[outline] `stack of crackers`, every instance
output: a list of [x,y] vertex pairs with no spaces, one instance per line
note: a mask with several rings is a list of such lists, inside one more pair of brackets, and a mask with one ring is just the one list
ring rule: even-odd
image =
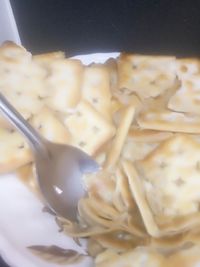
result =
[[[70,222],[63,218],[57,218],[65,233],[74,237],[88,237],[88,253],[95,258],[96,267],[180,266],[192,266],[200,261],[199,251],[200,247],[200,88],[200,59],[180,59],[168,56],[147,56],[122,53],[117,59],[110,59],[103,64],[92,64],[87,66],[78,60],[66,58],[63,52],[57,52],[34,56],[24,49],[8,41],[0,47],[0,90],[23,116],[27,120],[48,140],[58,143],[69,144],[80,148],[95,158],[103,168],[99,173],[84,176],[84,182],[88,193],[86,197],[80,200],[78,206],[79,214],[78,223]],[[0,116],[0,173],[13,171],[39,196],[39,190],[32,170],[34,165],[32,154],[25,140],[4,118]]]

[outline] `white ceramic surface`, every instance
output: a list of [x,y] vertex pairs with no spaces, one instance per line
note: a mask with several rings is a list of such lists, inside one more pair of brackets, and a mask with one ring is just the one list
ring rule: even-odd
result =
[[[58,233],[58,227],[55,222],[54,217],[47,213],[42,212],[43,204],[38,200],[34,194],[27,189],[25,185],[21,182],[13,175],[5,175],[0,177],[0,253],[6,262],[12,267],[57,267],[62,265],[48,263],[40,259],[32,254],[26,247],[33,245],[56,245],[66,249],[75,249],[84,252],[73,240],[62,233]],[[118,53],[99,53],[89,55],[79,56],[75,57],[82,60],[86,64],[93,62],[101,63],[110,57],[116,57]],[[79,264],[73,265],[69,265],[67,266],[88,267],[92,266],[92,260],[87,258],[87,259]]]
[[16,23],[14,18],[12,9],[9,0],[0,0],[0,44],[7,40],[13,41],[18,44],[20,44],[21,43],[17,28]]

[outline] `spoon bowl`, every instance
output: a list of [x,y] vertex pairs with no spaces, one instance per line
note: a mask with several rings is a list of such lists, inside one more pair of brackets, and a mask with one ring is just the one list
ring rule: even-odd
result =
[[82,177],[84,173],[96,172],[99,168],[98,164],[93,160],[85,153],[79,149],[68,145],[61,145],[45,141],[45,146],[48,153],[35,153],[35,170],[39,185],[40,189],[48,204],[57,214],[71,220],[76,220],[77,216],[77,206],[79,199],[85,195],[85,192]]

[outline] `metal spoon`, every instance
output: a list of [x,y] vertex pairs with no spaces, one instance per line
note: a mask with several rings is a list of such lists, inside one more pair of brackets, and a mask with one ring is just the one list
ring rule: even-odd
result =
[[38,134],[38,133],[15,109],[0,92],[0,110],[7,119],[26,137],[32,149],[35,161],[35,166],[38,183],[41,191],[49,207],[57,214],[73,221],[77,219],[77,205],[80,198],[84,196],[85,192],[82,182],[82,177],[83,173],[98,171],[99,165],[88,155],[79,149],[68,145],[56,144],[48,141]]

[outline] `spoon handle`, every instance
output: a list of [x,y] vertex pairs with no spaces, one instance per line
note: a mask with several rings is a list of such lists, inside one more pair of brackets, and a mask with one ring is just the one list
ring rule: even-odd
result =
[[47,152],[46,149],[43,139],[38,133],[22,116],[7,100],[0,92],[0,110],[7,119],[24,135],[27,139],[31,146],[33,150],[33,152]]

